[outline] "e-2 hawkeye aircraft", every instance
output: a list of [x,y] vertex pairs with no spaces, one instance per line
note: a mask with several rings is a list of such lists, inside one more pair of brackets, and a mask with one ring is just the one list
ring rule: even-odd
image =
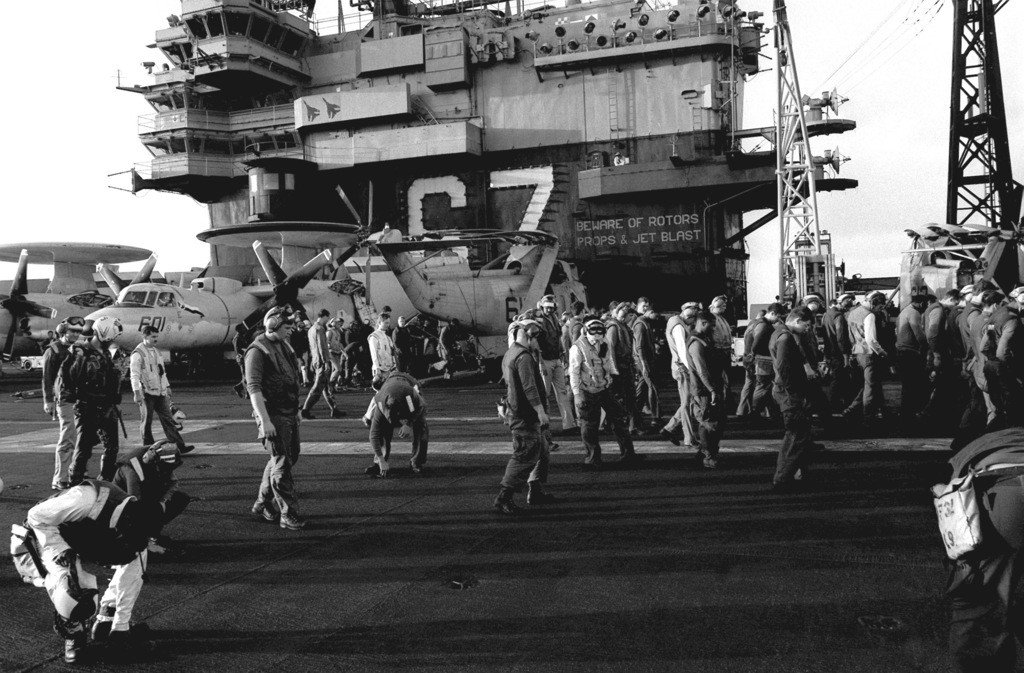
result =
[[258,326],[266,312],[278,305],[291,305],[296,312],[312,317],[325,307],[334,315],[343,310],[350,316],[357,315],[348,282],[314,280],[320,269],[332,263],[332,253],[325,250],[288,275],[275,260],[260,240],[252,247],[270,283],[246,287],[238,280],[220,277],[202,277],[194,279],[188,289],[164,284],[146,283],[132,284],[121,289],[116,302],[87,316],[87,321],[107,316],[119,319],[125,330],[115,341],[117,346],[131,350],[142,341],[142,329],[151,325],[160,330],[160,348],[167,351],[224,350],[230,346],[237,324],[242,323],[248,329]]
[[[150,257],[146,264],[135,276],[133,282],[147,281],[155,263],[155,257],[147,250],[130,246],[89,243],[50,242],[0,245],[0,261],[15,262],[17,266],[8,295],[0,295],[0,333],[3,337],[3,355],[6,360],[23,355],[38,355],[40,351],[39,343],[45,341],[61,320],[71,317],[84,317],[97,309],[113,303],[114,296],[97,287],[93,272],[98,262],[121,263],[136,261]],[[46,292],[29,292],[27,269],[29,263],[53,265],[53,275]]]

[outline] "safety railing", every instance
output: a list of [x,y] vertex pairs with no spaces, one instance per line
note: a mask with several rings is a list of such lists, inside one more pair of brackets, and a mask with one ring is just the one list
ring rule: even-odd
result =
[[138,119],[138,131],[140,135],[180,129],[217,131],[224,132],[239,132],[270,128],[289,127],[294,125],[294,107],[290,104],[254,108],[229,113],[218,111],[191,109],[185,109],[140,115]]

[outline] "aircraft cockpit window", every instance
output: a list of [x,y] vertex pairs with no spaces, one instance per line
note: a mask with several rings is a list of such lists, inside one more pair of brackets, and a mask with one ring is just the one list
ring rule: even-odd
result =
[[146,305],[147,294],[152,294],[145,291],[129,291],[124,296],[120,303],[138,305]]
[[171,307],[175,306],[175,301],[174,294],[170,292],[161,292],[158,296],[156,302],[156,307]]

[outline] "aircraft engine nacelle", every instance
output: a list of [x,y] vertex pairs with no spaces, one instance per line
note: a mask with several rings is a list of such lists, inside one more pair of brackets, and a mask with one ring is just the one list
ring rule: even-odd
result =
[[220,294],[227,294],[240,292],[243,286],[242,283],[234,279],[219,277],[206,277],[193,279],[190,284],[190,289],[194,291],[215,293]]

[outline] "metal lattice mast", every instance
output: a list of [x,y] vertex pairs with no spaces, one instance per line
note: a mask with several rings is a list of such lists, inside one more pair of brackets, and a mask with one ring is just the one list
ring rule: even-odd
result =
[[773,9],[776,26],[777,104],[776,134],[777,174],[777,210],[780,222],[780,261],[779,290],[781,299],[792,295],[797,301],[803,292],[805,270],[800,258],[808,254],[820,255],[821,251],[814,169],[792,43],[792,39],[784,0],[775,0]]
[[[954,0],[954,33],[947,205],[946,222],[958,225],[968,223],[1015,231],[1020,211],[1020,186],[1013,181],[994,16],[997,10],[992,0]],[[1015,254],[1002,254],[993,277],[1005,288],[1015,286],[1019,272]]]

